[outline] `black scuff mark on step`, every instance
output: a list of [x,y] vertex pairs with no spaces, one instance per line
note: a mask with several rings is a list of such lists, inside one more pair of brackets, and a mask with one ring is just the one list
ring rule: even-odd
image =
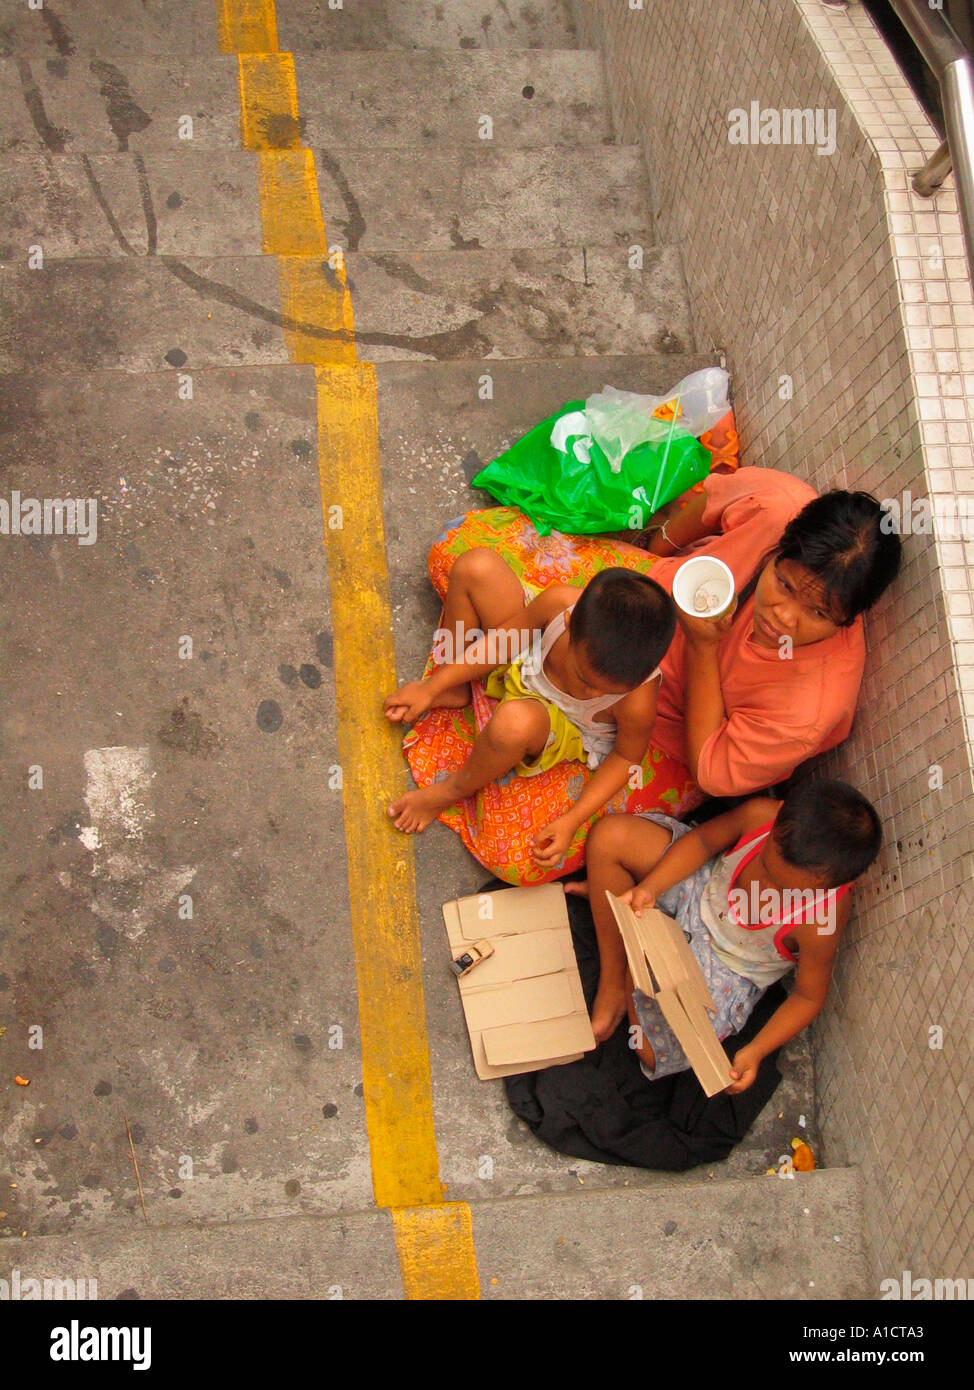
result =
[[474,450],[469,450],[462,461],[462,469],[467,482],[472,484],[473,479],[482,469],[484,465],[478,453]]
[[[451,360],[461,357],[465,352],[486,355],[493,346],[488,336],[480,329],[480,320],[473,319],[457,328],[421,335],[375,331],[353,332],[306,323],[261,304],[228,286],[200,275],[174,257],[163,255],[158,258],[174,276],[203,297],[210,298],[281,328],[324,341],[353,342],[365,346],[385,346],[423,353],[437,360]],[[496,296],[485,295],[475,306],[485,315],[499,302]]]
[[202,296],[215,299],[229,307],[235,308],[282,328],[305,332],[310,336],[336,339],[342,341],[350,341],[353,335],[344,330],[330,330],[311,325],[303,325],[290,317],[267,307],[228,286],[199,275],[175,257],[164,255],[158,258],[174,276]]
[[459,250],[483,250],[482,246],[478,238],[474,237],[469,239],[462,237],[459,228],[459,214],[455,213],[451,216],[450,229],[450,238],[453,248]]
[[328,150],[318,149],[317,155],[326,171],[336,185],[344,203],[348,216],[347,220],[333,219],[338,226],[344,229],[347,251],[357,251],[366,229],[366,224],[359,204],[352,190],[348,180],[337,159]]
[[54,153],[64,153],[66,142],[71,133],[63,128],[54,126],[47,116],[40,91],[35,82],[29,65],[26,60],[18,59],[17,66],[25,104],[34,126],[46,148]]
[[89,64],[90,70],[100,83],[100,93],[106,102],[106,113],[120,152],[128,152],[130,136],[146,129],[152,124],[152,119],[134,100],[127,79],[114,65],[98,59],[92,59]]
[[389,253],[371,255],[368,260],[377,265],[391,277],[397,279],[415,292],[427,295],[436,295],[440,292],[429,281],[425,279],[408,263]]
[[81,159],[82,165],[97,203],[106,219],[115,238],[127,255],[134,256],[138,254],[136,250],[127,239],[111,208],[95,175],[88,154],[82,154]]
[[137,173],[140,196],[146,225],[147,243],[147,254],[154,256],[157,252],[157,222],[148,178],[142,154],[133,154],[133,160]]
[[45,3],[40,15],[49,31],[51,40],[60,56],[69,56],[73,54],[75,49],[69,33],[64,23],[49,7],[49,3]]
[[331,265],[329,261],[326,260],[321,263],[321,269],[330,288],[337,293],[344,293],[344,286],[337,272]]
[[591,287],[591,283],[588,278],[587,267],[587,251],[585,247],[582,248],[583,264],[583,283],[584,287]]
[[[158,247],[157,236],[157,221],[144,161],[141,155],[133,154],[133,160],[136,170],[147,238],[147,254],[156,256]],[[84,170],[96,200],[117,241],[128,256],[135,256],[139,254],[126,237],[114,215],[94,172],[87,154],[82,154],[81,159]]]

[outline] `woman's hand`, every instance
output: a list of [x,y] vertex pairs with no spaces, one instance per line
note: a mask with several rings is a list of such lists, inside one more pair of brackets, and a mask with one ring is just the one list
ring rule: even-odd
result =
[[736,595],[730,608],[717,619],[691,617],[678,608],[677,613],[678,619],[689,643],[698,646],[717,645],[729,633],[738,605],[738,601]]
[[405,723],[413,723],[427,713],[431,707],[434,694],[427,681],[410,681],[403,685],[385,699],[383,708],[387,718],[392,722]]
[[546,868],[556,867],[566,855],[577,827],[576,823],[566,816],[562,816],[553,821],[534,836],[532,842],[532,852],[537,865]]

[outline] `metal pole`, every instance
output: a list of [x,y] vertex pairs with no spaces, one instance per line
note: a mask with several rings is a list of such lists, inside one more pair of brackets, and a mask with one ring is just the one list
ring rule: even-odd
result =
[[[892,7],[909,33],[921,55],[934,73],[940,85],[950,157],[955,175],[958,205],[964,234],[969,272],[974,282],[974,59],[942,12],[931,9],[927,0],[891,0]],[[925,187],[935,188],[934,176],[943,169],[942,152],[938,152],[917,177],[922,187],[913,186],[921,193]]]
[[962,57],[967,51],[962,41],[941,11],[932,9],[927,0],[890,0],[891,6],[909,33],[919,52],[939,80],[950,63]]
[[952,161],[948,142],[944,140],[922,169],[916,172],[912,179],[912,186],[915,192],[924,197],[932,197],[942,185],[952,169]]
[[963,58],[949,64],[944,73],[941,84],[948,140],[954,169],[958,207],[963,225],[969,272],[974,282],[974,59],[967,53]]

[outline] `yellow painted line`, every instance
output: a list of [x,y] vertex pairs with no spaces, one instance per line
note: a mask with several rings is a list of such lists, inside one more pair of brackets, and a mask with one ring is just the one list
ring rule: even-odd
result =
[[473,1249],[472,1219],[469,1207],[466,1203],[450,1203],[437,1206],[393,1210],[393,1219],[404,1289],[407,1299],[449,1301],[478,1299],[480,1293],[475,1264],[470,1259]]
[[291,361],[315,363],[320,475],[333,624],[338,756],[343,772],[343,804],[352,931],[356,965],[366,1118],[376,1203],[391,1209],[405,1293],[409,1299],[477,1299],[479,1290],[470,1208],[464,1203],[444,1203],[435,1136],[412,840],[395,832],[384,815],[384,804],[406,782],[399,741],[379,717],[379,694],[396,684],[379,455],[375,365],[357,361],[353,312],[343,264],[330,263],[312,153],[301,146],[297,87],[292,56],[278,53],[274,0],[220,0],[220,48],[238,54],[242,144],[259,152],[259,187],[264,251],[278,259],[282,310],[286,323],[312,325],[319,333],[285,329]]
[[275,255],[314,255],[327,253],[327,241],[318,193],[314,156],[310,149],[302,148],[293,150],[262,150],[258,156],[258,186],[264,253]]
[[274,52],[278,50],[278,39],[275,0],[217,0],[218,13],[217,18],[220,50],[225,53]]
[[[370,362],[347,368],[317,368],[319,461],[326,525],[334,646],[338,755],[343,775],[349,894],[359,993],[366,1113],[372,1151],[373,1184],[379,1205],[397,1207],[442,1202],[435,1138],[422,985],[422,967],[411,839],[395,832],[383,816],[390,789],[404,783],[399,742],[379,725],[379,692],[395,687],[396,678],[380,490],[375,367]],[[341,529],[327,529],[339,517],[329,509],[341,507]]]
[[[292,362],[317,364],[338,363],[354,364],[357,360],[351,299],[347,288],[344,267],[336,271],[329,266],[326,257],[279,256],[278,263],[282,310],[288,320],[325,329],[336,336],[321,337],[296,329],[285,329],[285,337]],[[381,561],[385,566],[384,552]]]
[[274,149],[298,149],[301,145],[301,138],[296,79],[293,56],[288,53],[267,52],[263,53],[243,53],[238,56],[238,78],[241,106],[241,142],[244,148],[257,150]]

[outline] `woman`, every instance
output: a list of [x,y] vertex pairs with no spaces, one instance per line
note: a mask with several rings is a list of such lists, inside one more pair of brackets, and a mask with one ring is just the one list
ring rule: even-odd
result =
[[[731,475],[714,473],[655,517],[639,548],[624,541],[554,534],[542,539],[525,516],[510,507],[472,513],[449,526],[430,553],[430,575],[441,597],[456,564],[455,585],[462,582],[464,568],[483,564],[483,548],[494,551],[510,566],[528,597],[554,582],[583,584],[604,566],[625,566],[651,575],[669,591],[680,563],[691,555],[706,554],[721,558],[733,572],[739,596],[735,610],[717,622],[684,617],[661,667],[663,676],[653,740],[641,769],[635,768],[628,788],[606,810],[661,810],[678,817],[689,813],[705,796],[740,797],[785,780],[804,759],[838,745],[851,729],[865,656],[861,614],[874,604],[899,570],[900,538],[882,531],[880,505],[866,493],[833,492],[819,499],[809,485],[776,470],[744,467]],[[580,828],[564,861],[554,869],[540,869],[531,853],[533,836],[576,801],[589,774],[581,764],[564,764],[530,779],[512,776],[439,817],[458,832],[475,857],[508,883],[537,883],[562,876],[582,864],[587,825]],[[424,786],[449,774],[462,760],[492,706],[475,682],[472,707],[431,711],[403,743],[417,785]]]

